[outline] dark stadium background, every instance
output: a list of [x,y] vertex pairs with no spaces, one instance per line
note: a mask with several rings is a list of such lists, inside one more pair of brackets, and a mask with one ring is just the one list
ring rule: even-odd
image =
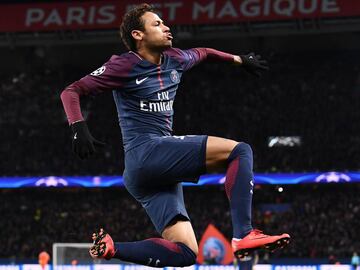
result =
[[[275,173],[300,172],[359,171],[360,138],[360,8],[356,1],[350,1],[358,15],[323,18],[319,16],[269,21],[246,21],[172,26],[176,46],[183,49],[197,46],[214,48],[236,54],[256,51],[269,61],[271,69],[259,79],[252,77],[239,68],[223,63],[203,63],[184,75],[175,104],[175,134],[207,134],[245,141],[252,145],[255,156],[254,171]],[[83,113],[94,136],[107,142],[106,149],[87,161],[80,161],[72,154],[70,133],[59,97],[62,90],[69,84],[101,66],[112,55],[126,51],[118,37],[116,29],[57,29],[44,32],[40,30],[24,31],[6,30],[6,22],[11,22],[11,14],[4,14],[5,2],[0,3],[1,22],[0,45],[0,142],[0,176],[15,177],[39,176],[110,175],[121,175],[124,168],[121,137],[111,93],[82,100]],[[0,189],[0,264],[35,262],[40,251],[47,250],[50,254],[53,242],[89,242],[92,230],[104,224],[116,239],[124,241],[138,240],[157,235],[145,213],[123,188],[22,188],[18,189]],[[267,259],[260,253],[260,263],[307,264],[336,263],[349,264],[354,251],[360,252],[360,184],[326,184],[284,185],[282,193],[276,185],[257,185],[254,200],[254,226],[274,233],[287,231],[294,237],[290,246]],[[227,237],[231,238],[231,227],[227,201],[222,186],[185,188],[185,199],[198,239],[211,222]],[[302,145],[295,147],[268,147],[269,136],[300,136]],[[48,1],[7,1],[7,6],[25,4],[34,7],[40,3],[59,3]],[[284,205],[287,211],[276,211]]]

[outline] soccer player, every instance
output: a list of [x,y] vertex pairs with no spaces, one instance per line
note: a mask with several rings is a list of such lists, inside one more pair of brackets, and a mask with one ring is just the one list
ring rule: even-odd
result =
[[251,209],[253,189],[253,156],[251,147],[247,143],[209,136],[172,136],[173,104],[182,73],[204,60],[209,59],[234,63],[256,75],[267,69],[267,63],[259,56],[252,53],[247,55],[234,55],[207,48],[195,48],[187,50],[172,48],[172,35],[169,29],[149,5],[143,4],[136,7],[125,14],[120,29],[122,40],[130,51],[119,55],[114,55],[100,68],[68,86],[60,95],[73,135],[72,139],[74,152],[83,160],[94,153],[96,148],[104,145],[91,135],[81,113],[79,100],[80,96],[108,91],[112,91],[117,110],[124,143],[125,159],[124,184],[129,192],[145,209],[162,238],[153,238],[135,242],[113,242],[112,238],[103,229],[93,234],[94,243],[90,251],[91,257],[108,259],[117,258],[122,260],[155,267],[174,266],[187,266],[195,263],[198,250],[198,246],[192,226],[184,205],[183,192],[181,182],[197,182],[200,174],[223,170],[226,174],[225,188],[230,205],[233,229],[232,247],[236,256],[243,257],[260,248],[274,250],[283,247],[289,242],[290,236],[286,234],[271,236],[252,228],[251,219]]
[[39,253],[38,257],[38,261],[40,265],[42,270],[45,270],[46,266],[47,265],[48,265],[50,259],[50,255],[45,251],[43,251]]

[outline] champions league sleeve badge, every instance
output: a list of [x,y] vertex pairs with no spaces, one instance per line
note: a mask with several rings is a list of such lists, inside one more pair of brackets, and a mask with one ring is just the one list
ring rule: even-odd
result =
[[179,83],[180,80],[178,72],[176,70],[172,70],[170,74],[170,78],[173,83]]
[[97,69],[91,73],[89,74],[93,76],[98,76],[102,74],[107,69],[105,68],[107,67],[103,66]]

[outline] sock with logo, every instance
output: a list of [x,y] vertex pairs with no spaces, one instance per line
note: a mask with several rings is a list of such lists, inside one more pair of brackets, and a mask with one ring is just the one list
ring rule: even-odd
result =
[[174,266],[178,267],[189,266],[195,264],[196,260],[196,256],[194,252],[188,247],[182,243],[176,243],[160,238],[152,238],[141,241],[131,242],[119,242],[115,243],[115,247],[116,253],[113,257],[121,260],[135,263],[153,267],[157,267]]
[[233,229],[233,237],[239,239],[244,237],[252,230],[251,217],[253,186],[253,155],[251,147],[248,144],[241,142],[232,151],[228,159],[228,166],[226,174],[225,189],[230,205]]

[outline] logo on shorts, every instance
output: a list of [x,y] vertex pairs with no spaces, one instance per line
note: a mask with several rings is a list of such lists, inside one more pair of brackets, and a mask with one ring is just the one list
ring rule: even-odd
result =
[[176,70],[172,70],[170,74],[170,78],[173,83],[179,83],[180,80],[178,72]]
[[98,76],[102,74],[106,69],[106,67],[104,66],[101,67],[89,74],[93,76]]

